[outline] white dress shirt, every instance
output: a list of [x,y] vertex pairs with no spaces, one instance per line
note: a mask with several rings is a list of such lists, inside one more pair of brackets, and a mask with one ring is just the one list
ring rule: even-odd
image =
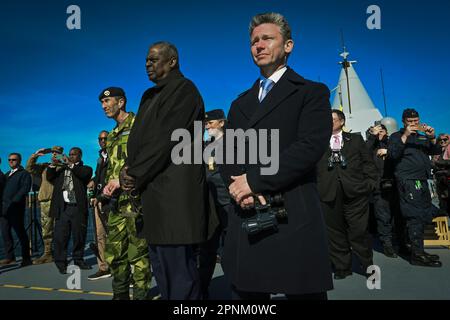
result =
[[334,136],[338,136],[339,137],[340,145],[339,151],[342,148],[343,142],[342,129],[338,134],[334,134],[331,136],[329,144],[331,149],[333,150],[334,140]]
[[[278,82],[283,75],[287,69],[287,67],[283,67],[272,74],[268,79],[272,80],[275,84]],[[261,97],[262,92],[262,88],[261,84],[263,80],[260,80],[260,86],[258,96],[259,100]]]

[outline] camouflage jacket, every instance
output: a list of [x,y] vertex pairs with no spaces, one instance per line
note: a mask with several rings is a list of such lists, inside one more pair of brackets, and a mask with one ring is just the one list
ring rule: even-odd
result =
[[33,155],[27,160],[26,170],[31,174],[37,176],[41,175],[41,184],[39,189],[38,198],[38,202],[43,202],[51,200],[53,191],[53,184],[48,181],[46,175],[47,168],[50,163],[37,163],[38,156]]
[[[121,170],[125,163],[127,158],[127,144],[130,131],[134,123],[135,115],[133,112],[129,112],[129,114],[125,121],[117,126],[108,134],[106,148],[108,154],[109,160],[106,173],[105,183],[107,184],[110,180],[119,179],[120,170]],[[133,211],[128,196],[122,192],[119,197],[118,202],[118,210],[122,216],[136,216],[130,212]]]

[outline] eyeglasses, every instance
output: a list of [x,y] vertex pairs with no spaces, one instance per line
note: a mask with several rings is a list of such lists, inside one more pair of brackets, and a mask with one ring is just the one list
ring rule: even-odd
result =
[[106,142],[107,138],[108,137],[99,137],[98,140],[100,141],[105,140]]
[[18,159],[8,159],[9,162],[18,161]]

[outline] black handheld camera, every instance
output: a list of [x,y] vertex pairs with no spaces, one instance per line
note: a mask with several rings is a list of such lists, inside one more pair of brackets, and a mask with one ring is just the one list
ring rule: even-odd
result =
[[285,219],[287,218],[287,212],[284,206],[284,200],[280,193],[274,196],[264,196],[266,200],[266,205],[262,205],[259,201],[257,197],[255,197],[255,209],[257,213],[255,217],[247,219],[242,223],[242,227],[248,235],[255,235],[263,231],[269,230],[278,231],[278,220]]
[[345,169],[347,167],[347,163],[346,159],[340,150],[332,150],[330,157],[328,159],[328,169],[330,170],[334,168],[334,166],[339,165],[340,165],[342,169]]

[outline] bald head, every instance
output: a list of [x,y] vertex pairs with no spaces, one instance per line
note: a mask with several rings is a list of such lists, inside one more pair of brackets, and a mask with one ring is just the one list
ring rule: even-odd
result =
[[146,68],[149,79],[153,82],[157,83],[167,77],[170,72],[175,69],[179,69],[178,55],[178,51],[175,46],[167,42],[156,42],[150,46],[148,54],[146,60]]

